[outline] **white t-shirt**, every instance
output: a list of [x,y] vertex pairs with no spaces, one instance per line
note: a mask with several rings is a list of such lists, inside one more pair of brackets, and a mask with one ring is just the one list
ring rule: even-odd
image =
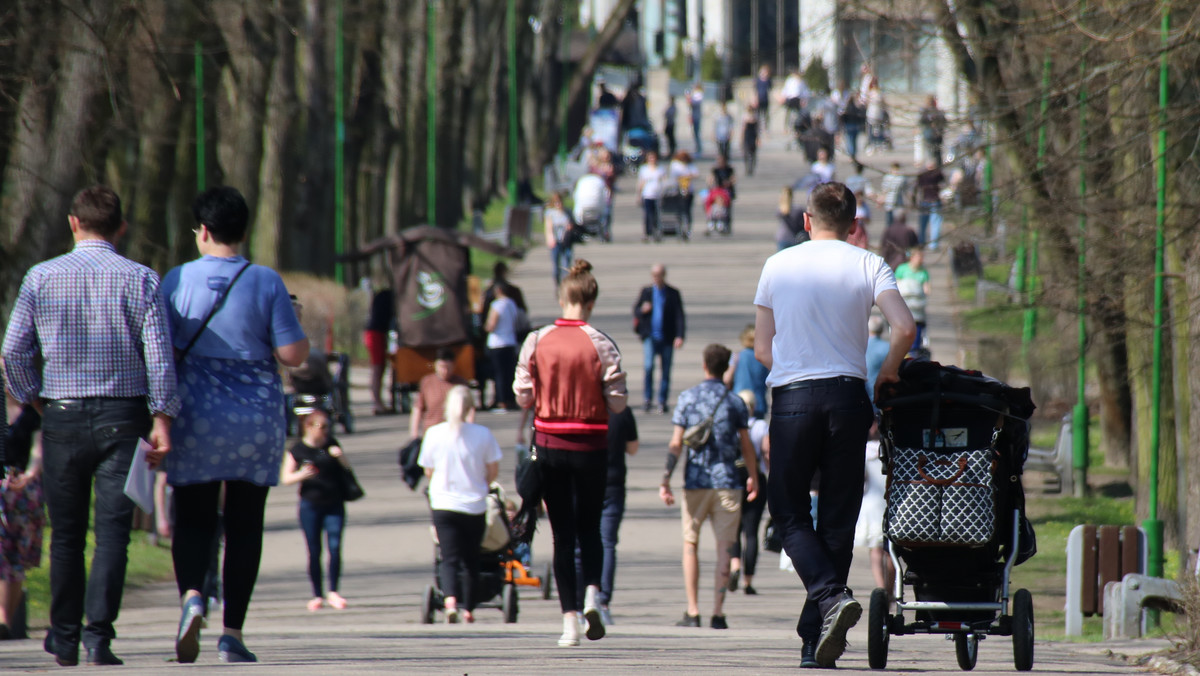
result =
[[574,204],[573,211],[576,223],[583,222],[583,212],[588,209],[598,209],[603,210],[608,204],[610,192],[603,178],[595,174],[589,174],[583,176],[576,182],[573,193],[573,200]]
[[486,498],[488,491],[486,464],[499,461],[503,455],[500,446],[488,428],[481,425],[464,422],[458,433],[447,423],[441,423],[428,428],[423,439],[418,460],[420,466],[433,469],[429,490],[431,509],[482,515],[486,510]]
[[814,240],[784,250],[768,258],[763,268],[754,303],[773,311],[776,332],[772,344],[772,367],[766,381],[771,388],[797,381],[843,376],[866,378],[867,321],[873,304],[883,291],[897,288],[893,273],[880,256],[842,241]]
[[497,322],[495,328],[487,334],[486,343],[487,348],[513,347],[517,346],[516,329],[519,309],[513,300],[507,297],[501,297],[494,300],[491,304],[489,309],[497,314]]
[[642,199],[657,199],[661,196],[663,189],[663,183],[666,176],[666,170],[660,165],[650,166],[648,163],[639,168],[638,175],[639,182],[644,182],[641,195]]

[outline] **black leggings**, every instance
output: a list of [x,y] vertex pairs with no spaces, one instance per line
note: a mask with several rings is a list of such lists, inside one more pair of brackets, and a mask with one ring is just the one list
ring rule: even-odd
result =
[[[226,481],[224,508],[226,545],[223,569],[224,627],[237,630],[242,629],[259,570],[262,547],[265,505],[269,488],[242,481]],[[176,520],[172,551],[178,587],[181,594],[203,589],[218,521],[218,500],[222,481],[175,487]]]
[[554,573],[562,612],[579,611],[578,594],[579,582],[575,566],[575,549],[579,548],[583,577],[582,586],[600,586],[603,563],[603,551],[600,528],[607,477],[607,451],[603,449],[592,451],[572,451],[539,447],[538,451],[543,467],[544,500],[554,539]]
[[432,510],[432,518],[438,539],[441,557],[439,573],[439,586],[446,597],[454,597],[465,610],[473,611],[477,604],[476,592],[480,563],[480,547],[486,526],[485,514],[471,514],[448,510]]
[[733,557],[741,559],[741,570],[745,576],[755,576],[757,559],[759,551],[759,528],[766,505],[766,490],[767,480],[766,475],[759,473],[758,482],[758,493],[754,501],[747,500],[744,491],[742,502],[739,530],[739,537],[735,543]]

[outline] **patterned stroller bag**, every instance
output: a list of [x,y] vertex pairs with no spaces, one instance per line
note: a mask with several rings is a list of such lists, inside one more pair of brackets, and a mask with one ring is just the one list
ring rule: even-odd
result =
[[998,517],[1016,507],[1023,512],[1023,497],[1019,478],[1028,448],[1027,421],[1033,409],[1026,389],[1015,389],[973,372],[929,362],[908,361],[902,372],[901,392],[896,392],[885,405],[883,450],[888,477],[885,533],[892,542],[908,549],[934,546],[983,547],[1012,532],[1010,526]]

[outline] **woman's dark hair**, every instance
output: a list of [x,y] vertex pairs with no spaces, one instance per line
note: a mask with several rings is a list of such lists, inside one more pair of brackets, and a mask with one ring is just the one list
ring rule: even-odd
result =
[[573,303],[584,305],[594,302],[598,296],[598,285],[594,277],[591,273],[592,265],[584,259],[579,259],[574,262],[560,286],[560,298],[566,303]]
[[452,348],[444,347],[437,350],[435,360],[454,362],[456,361],[456,353]]
[[249,210],[244,198],[237,189],[226,186],[220,186],[206,190],[196,197],[193,203],[192,212],[197,224],[206,227],[214,241],[221,244],[235,244],[244,241],[249,219]]
[[118,232],[123,222],[121,202],[119,197],[109,186],[95,185],[82,190],[73,197],[70,213],[78,219],[83,230],[108,239]]
[[820,184],[814,188],[809,197],[807,211],[810,216],[818,225],[828,229],[835,230],[840,234],[845,234],[853,223],[857,206],[855,195],[843,184],[838,182],[828,182]]

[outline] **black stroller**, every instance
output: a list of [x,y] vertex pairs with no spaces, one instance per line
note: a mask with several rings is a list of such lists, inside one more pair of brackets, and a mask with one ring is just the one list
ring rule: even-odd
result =
[[657,221],[652,236],[656,242],[660,241],[664,235],[678,235],[681,241],[686,242],[691,236],[691,216],[690,212],[691,198],[690,194],[675,188],[669,188],[664,191],[659,200]]
[[[1011,569],[1036,553],[1035,535],[1025,515],[1021,473],[1028,450],[1028,422],[1034,408],[1028,388],[1013,388],[979,373],[931,362],[910,360],[900,369],[901,380],[881,393],[883,470],[888,475],[884,526],[885,544],[897,571],[894,590],[896,613],[890,615],[888,591],[878,587],[871,595],[868,618],[868,657],[871,668],[885,668],[890,635],[941,634],[953,635],[959,667],[967,671],[975,667],[979,641],[991,635],[1012,636],[1015,669],[1025,671],[1032,669],[1034,629],[1032,597],[1027,589],[1010,593]],[[915,600],[905,600],[904,587],[911,586]]]
[[[515,558],[511,546],[510,526],[505,509],[504,498],[497,485],[495,483],[488,495],[488,517],[490,522],[482,544],[478,580],[475,590],[479,607],[495,607],[502,610],[505,623],[516,623],[519,609],[518,604],[517,584],[508,575],[509,565]],[[441,551],[436,539],[436,534],[430,527],[435,543],[435,551],[433,571],[433,584],[426,585],[422,597],[420,620],[422,624],[433,624],[437,610],[444,610],[444,586],[440,579]],[[549,581],[547,577],[546,590],[548,595]]]

